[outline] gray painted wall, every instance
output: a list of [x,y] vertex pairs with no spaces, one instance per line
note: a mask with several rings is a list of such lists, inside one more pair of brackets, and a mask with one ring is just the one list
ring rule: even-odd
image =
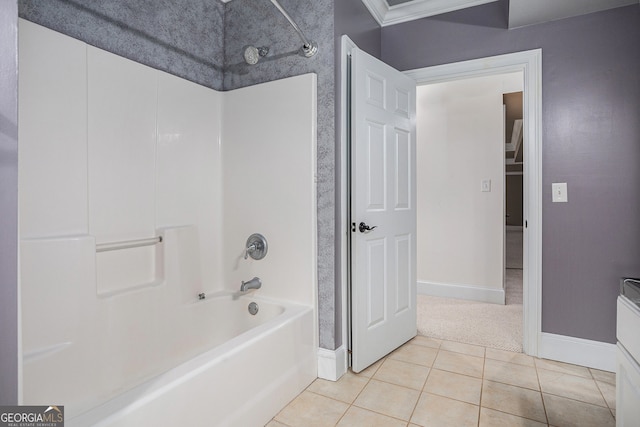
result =
[[99,1],[85,0],[19,0],[20,17],[81,40],[89,44],[152,67],[218,90],[222,89],[223,50],[224,46],[222,33],[224,4],[217,0],[138,0],[134,1],[122,0]]
[[[542,217],[542,328],[545,332],[611,343],[615,342],[616,304],[619,277],[640,275],[640,103],[640,7],[636,5],[558,21],[511,30],[498,24],[504,13],[504,4],[497,2],[463,11],[382,28],[382,60],[401,70],[405,70],[537,48],[543,48],[543,123],[542,170],[543,192]],[[565,204],[551,203],[551,186],[552,182],[567,182],[569,202]]]
[[17,92],[18,85],[17,42],[17,18],[18,10],[16,1],[2,1],[0,5],[0,219],[0,372],[0,405],[13,405],[18,403],[18,270],[17,250],[18,196],[18,115]]

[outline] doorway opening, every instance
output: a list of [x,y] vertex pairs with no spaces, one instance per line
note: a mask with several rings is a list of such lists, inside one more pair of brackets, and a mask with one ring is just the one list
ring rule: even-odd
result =
[[406,71],[405,73],[415,79],[418,85],[464,79],[471,77],[478,77],[519,72],[523,72],[523,135],[527,143],[524,148],[523,175],[523,275],[523,352],[537,357],[541,330],[541,288],[542,230],[541,226],[542,194],[542,172],[541,149],[542,127],[541,123],[542,113],[542,49],[526,51]]
[[[512,184],[512,175],[506,175],[506,169],[522,168],[522,97],[518,106],[513,97],[523,93],[523,73],[517,72],[422,85],[417,87],[417,242],[418,334],[426,336],[518,352],[522,352],[522,228],[506,227],[506,221],[522,224],[522,186],[520,186],[519,208],[515,207],[518,193]],[[505,97],[509,102],[505,108]]]

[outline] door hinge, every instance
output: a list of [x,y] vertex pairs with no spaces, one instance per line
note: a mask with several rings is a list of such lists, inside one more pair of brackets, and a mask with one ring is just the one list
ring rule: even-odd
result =
[[525,220],[525,228],[529,227],[528,226],[528,221]]

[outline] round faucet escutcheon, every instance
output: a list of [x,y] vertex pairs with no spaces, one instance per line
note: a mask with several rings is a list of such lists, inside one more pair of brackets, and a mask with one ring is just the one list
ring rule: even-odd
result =
[[268,246],[266,238],[262,234],[258,233],[253,233],[247,240],[245,247],[245,252],[244,259],[250,257],[255,260],[259,260],[263,259],[266,255],[268,250]]

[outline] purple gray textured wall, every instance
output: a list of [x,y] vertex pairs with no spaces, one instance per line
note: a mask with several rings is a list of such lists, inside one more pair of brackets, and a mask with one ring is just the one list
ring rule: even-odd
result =
[[18,10],[16,1],[2,1],[0,5],[0,213],[0,306],[0,405],[13,405],[18,403],[18,230],[18,105],[17,22]]
[[[382,60],[401,70],[405,70],[537,48],[542,48],[543,64],[542,228],[542,328],[545,332],[611,343],[615,342],[616,305],[619,277],[640,275],[640,84],[640,7],[636,5],[507,31],[502,3],[492,3],[467,10],[382,28]],[[551,186],[552,182],[568,182],[568,203],[551,203]]]
[[359,48],[380,59],[381,51],[381,28],[364,5],[361,0],[339,0],[335,2],[335,15],[334,24],[335,34],[337,41],[336,54],[339,54],[339,49],[340,37],[347,34],[351,39]]
[[89,44],[138,62],[218,90],[222,90],[223,46],[222,32],[224,4],[217,0],[175,0],[141,1],[114,0],[97,2],[90,0],[19,0],[20,17],[81,40]]

